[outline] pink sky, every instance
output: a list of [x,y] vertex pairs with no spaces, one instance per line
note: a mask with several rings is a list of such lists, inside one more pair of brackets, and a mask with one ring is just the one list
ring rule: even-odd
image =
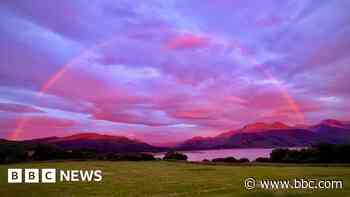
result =
[[1,24],[0,32],[0,84],[0,137],[18,139],[65,135],[82,132],[97,132],[136,138],[152,143],[176,142],[195,136],[211,136],[257,121],[269,122],[280,121],[290,124],[312,124],[328,118],[348,120],[350,108],[349,69],[350,30],[348,24],[350,3],[345,1],[320,2],[308,1],[233,1],[149,1],[134,3],[127,1],[58,1],[54,4],[44,1],[25,2],[14,0],[4,0],[0,9]]

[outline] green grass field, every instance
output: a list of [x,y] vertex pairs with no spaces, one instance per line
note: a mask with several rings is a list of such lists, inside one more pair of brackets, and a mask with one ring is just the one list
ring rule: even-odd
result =
[[[157,161],[151,162],[114,162],[92,161],[87,161],[83,162],[63,162],[29,163],[6,165],[0,165],[0,195],[6,197],[16,196],[35,197],[42,196],[49,197],[54,196],[67,197],[112,196],[157,196],[161,197],[166,196],[313,196],[317,197],[322,196],[350,196],[350,177],[350,167],[321,167],[299,166],[227,166],[202,165],[186,163]],[[101,169],[103,172],[103,181],[98,183],[77,182],[49,184],[7,184],[7,168],[41,168],[74,169]],[[332,179],[340,179],[344,181],[344,185],[343,189],[331,190],[267,190],[258,189],[247,191],[244,187],[244,180],[248,177],[253,177],[257,179],[285,179],[290,180],[297,178]]]

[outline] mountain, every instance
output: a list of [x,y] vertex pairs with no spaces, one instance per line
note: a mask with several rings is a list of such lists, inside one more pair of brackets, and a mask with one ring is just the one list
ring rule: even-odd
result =
[[64,150],[92,150],[105,153],[110,152],[155,152],[164,151],[165,149],[160,147],[156,147],[143,142],[137,140],[133,140],[126,137],[119,136],[105,135],[94,133],[81,133],[73,135],[64,137],[53,137],[37,139],[26,141],[24,142],[29,143],[43,143],[55,145],[60,148]]
[[323,131],[331,129],[329,128],[337,129],[341,129],[345,130],[350,129],[350,124],[344,121],[344,122],[336,120],[330,119],[326,119],[328,120],[324,120],[320,123],[316,125],[310,127],[310,129],[317,131]]
[[238,130],[232,130],[213,137],[195,137],[184,142],[178,145],[177,148],[181,150],[211,149],[228,148],[263,148],[286,147],[298,147],[307,146],[320,143],[330,143],[337,144],[350,142],[350,124],[335,120],[325,120],[318,124],[311,126],[305,126],[305,125],[298,127],[296,126],[292,127],[280,122],[276,122],[271,124],[259,122],[260,123],[249,124]]
[[261,122],[257,122],[259,123],[249,124],[243,127],[240,131],[243,132],[260,132],[270,130],[287,129],[292,128],[287,125],[283,123],[279,122],[275,122],[271,124]]
[[[318,124],[309,126],[305,125],[290,126],[280,122],[268,123],[260,122],[246,125],[240,129],[228,131],[213,137],[203,137],[197,136],[183,142],[175,146],[175,149],[182,150],[216,149],[225,148],[263,148],[286,147],[296,147],[307,146],[320,143],[330,143],[335,144],[350,143],[350,122],[329,119],[323,121]],[[120,153],[129,152],[160,152],[169,150],[170,148],[158,147],[136,140],[121,136],[106,135],[94,133],[82,133],[63,137],[52,137],[21,141],[0,140],[0,145],[18,147],[21,149],[33,149],[38,143],[46,144],[50,144],[65,150],[92,150],[103,153],[116,152]]]
[[145,152],[159,152],[166,151],[169,149],[152,146],[146,143],[120,136],[104,135],[93,133],[83,133],[64,137],[52,137],[20,141],[15,141],[0,139],[0,164],[37,160],[43,160],[80,159],[95,159],[118,160],[131,160],[135,161],[144,160],[153,160],[154,158],[147,154],[142,154]]
[[[267,131],[272,130],[277,130],[288,129],[293,128],[283,123],[279,122],[275,122],[271,124],[260,122],[255,123],[246,125],[242,128],[238,130],[232,130],[221,134],[216,137],[229,137],[235,134],[244,132],[245,133],[254,133]],[[194,138],[199,138],[198,136]]]
[[349,140],[350,136],[350,124],[346,122],[339,121],[330,119],[326,120],[325,120],[318,124],[310,127],[309,129],[317,133],[317,134],[326,138],[329,143],[334,143],[334,144],[345,141]]

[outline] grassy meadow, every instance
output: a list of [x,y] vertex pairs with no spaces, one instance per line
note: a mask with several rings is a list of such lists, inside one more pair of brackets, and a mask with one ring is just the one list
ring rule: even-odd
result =
[[[136,196],[152,196],[156,197],[179,196],[216,196],[220,197],[239,196],[312,196],[318,197],[327,196],[337,197],[350,196],[350,167],[342,166],[333,167],[311,166],[307,166],[269,165],[265,166],[253,165],[233,165],[229,166],[221,165],[205,165],[177,162],[154,161],[146,162],[118,162],[96,161],[85,161],[77,162],[67,161],[65,162],[56,162],[28,163],[5,165],[0,165],[0,195],[6,197],[36,197],[40,196],[51,197],[75,197],[106,196],[119,196],[123,197]],[[101,169],[103,172],[103,181],[98,183],[94,182],[90,183],[84,182],[58,182],[55,184],[7,184],[7,168],[46,168],[67,169],[71,170],[76,169]],[[291,180],[295,178],[336,179],[340,179],[344,181],[344,188],[335,190],[267,190],[257,189],[247,191],[244,187],[244,178],[253,177],[257,179],[284,179]]]

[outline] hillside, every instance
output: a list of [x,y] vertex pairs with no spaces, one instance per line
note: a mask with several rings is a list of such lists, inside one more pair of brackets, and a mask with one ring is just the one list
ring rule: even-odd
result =
[[82,133],[64,137],[54,137],[38,139],[31,140],[25,142],[34,143],[43,143],[52,144],[64,150],[92,150],[103,153],[112,152],[154,152],[163,151],[165,148],[156,147],[143,142],[137,140],[133,140],[126,137],[120,136],[105,135],[94,133]]
[[261,148],[288,147],[298,147],[307,146],[320,143],[327,143],[338,144],[350,142],[350,126],[348,123],[335,120],[326,120],[316,125],[299,127],[292,127],[282,123],[276,122],[271,124],[263,123],[256,123],[247,125],[240,129],[229,131],[213,137],[195,137],[184,142],[178,145],[177,148],[183,150],[209,149],[224,148],[248,148],[257,147]]

